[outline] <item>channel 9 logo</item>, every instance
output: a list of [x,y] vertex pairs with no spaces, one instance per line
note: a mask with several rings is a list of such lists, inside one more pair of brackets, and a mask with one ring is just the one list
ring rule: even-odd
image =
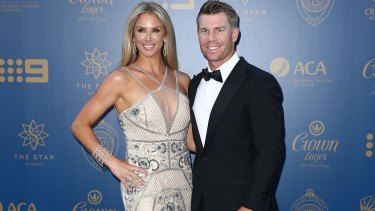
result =
[[29,83],[48,83],[48,59],[6,59],[0,58],[0,83],[11,83],[15,82],[22,83],[22,82]]

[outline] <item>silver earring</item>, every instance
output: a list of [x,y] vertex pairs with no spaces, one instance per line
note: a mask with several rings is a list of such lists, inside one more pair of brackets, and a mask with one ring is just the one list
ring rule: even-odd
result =
[[166,56],[167,54],[167,46],[165,41],[164,39],[163,51],[163,55]]
[[137,53],[137,50],[134,39],[133,41],[132,52],[134,55]]

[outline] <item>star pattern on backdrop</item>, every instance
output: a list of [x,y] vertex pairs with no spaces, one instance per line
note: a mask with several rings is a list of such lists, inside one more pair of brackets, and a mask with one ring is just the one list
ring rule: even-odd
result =
[[49,136],[45,131],[44,133],[44,124],[42,124],[38,125],[33,119],[30,124],[22,124],[23,128],[23,132],[19,133],[18,135],[24,139],[23,142],[23,146],[31,146],[34,152],[38,146],[45,146],[45,141],[44,139]]
[[98,49],[96,47],[92,53],[85,51],[85,55],[86,59],[81,64],[86,67],[85,74],[85,75],[89,75],[91,74],[96,78],[94,79],[98,79],[101,74],[103,75],[107,75],[108,73],[106,68],[112,64],[111,62],[107,60],[107,52],[100,53]]

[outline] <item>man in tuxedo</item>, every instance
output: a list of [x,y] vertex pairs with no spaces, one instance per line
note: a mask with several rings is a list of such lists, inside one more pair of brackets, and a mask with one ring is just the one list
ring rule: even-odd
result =
[[208,67],[192,79],[189,88],[189,93],[192,121],[192,127],[196,150],[196,154],[193,166],[193,182],[192,211],[261,211],[278,210],[275,195],[285,158],[285,136],[284,117],[282,104],[283,98],[282,91],[276,79],[270,74],[250,64],[236,53],[235,44],[239,35],[239,18],[234,9],[225,2],[215,1],[207,1],[201,8],[197,18],[197,26],[200,48],[202,53],[208,62]]

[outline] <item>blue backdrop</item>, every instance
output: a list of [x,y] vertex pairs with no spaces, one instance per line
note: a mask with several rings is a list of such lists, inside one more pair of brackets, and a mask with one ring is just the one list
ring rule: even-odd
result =
[[[301,211],[354,210],[368,211],[375,209],[374,155],[375,111],[375,0],[287,0],[227,0],[237,11],[241,19],[241,38],[237,51],[251,63],[275,75],[284,90],[285,102],[287,158],[277,194],[281,210]],[[106,170],[100,169],[74,138],[70,131],[70,125],[76,114],[96,89],[105,76],[118,67],[125,24],[129,13],[138,0],[0,0],[0,162],[0,211],[47,210],[123,210],[118,181]],[[200,52],[197,39],[195,18],[203,1],[195,0],[155,0],[166,8],[173,21],[176,34],[180,69],[192,76],[206,66],[206,62]],[[125,157],[125,143],[115,112],[111,110],[95,128],[95,132],[101,141],[106,143],[118,157]]]

